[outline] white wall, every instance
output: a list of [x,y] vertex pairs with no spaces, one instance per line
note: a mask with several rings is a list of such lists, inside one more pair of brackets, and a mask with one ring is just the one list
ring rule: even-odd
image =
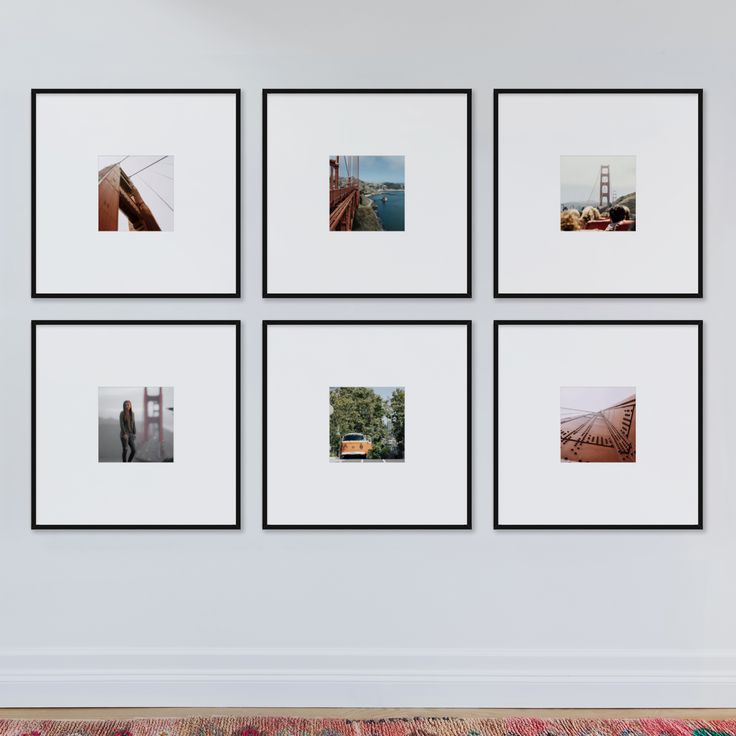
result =
[[[3,3],[0,21],[0,326],[3,344],[0,365],[0,705],[228,704],[733,706],[736,702],[736,587],[732,570],[736,552],[733,442],[734,275],[733,173],[735,100],[733,37],[736,6],[719,1],[621,0],[611,7],[575,0],[338,2],[331,0],[211,1],[131,0],[123,5],[83,0],[72,3]],[[244,299],[240,301],[30,300],[30,87],[240,86],[244,91]],[[264,318],[333,318],[338,315],[359,318],[471,318],[475,321],[474,522],[473,532],[263,532],[261,527],[261,404],[260,321]],[[243,318],[244,322],[244,529],[239,532],[58,532],[30,531],[30,319],[89,318]],[[492,322],[493,318],[704,318],[706,323],[705,532],[492,532]],[[706,300],[492,300],[492,89],[496,86],[703,86],[705,96]],[[261,88],[271,86],[460,86],[474,89],[474,300],[262,301],[261,294]]]

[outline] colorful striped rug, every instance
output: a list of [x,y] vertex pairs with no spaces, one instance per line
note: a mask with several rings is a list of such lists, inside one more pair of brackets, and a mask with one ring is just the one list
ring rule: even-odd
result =
[[654,718],[632,719],[564,719],[524,718],[474,719],[444,718],[394,718],[383,720],[310,719],[279,717],[198,717],[180,718],[141,718],[125,720],[32,720],[0,719],[0,736],[736,736],[736,721],[707,721]]

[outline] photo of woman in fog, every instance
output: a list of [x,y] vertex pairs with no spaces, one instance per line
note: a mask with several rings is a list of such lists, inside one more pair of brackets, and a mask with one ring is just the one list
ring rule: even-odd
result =
[[98,462],[120,464],[122,444],[122,462],[149,463],[174,462],[174,388],[157,386],[99,386],[98,391]]

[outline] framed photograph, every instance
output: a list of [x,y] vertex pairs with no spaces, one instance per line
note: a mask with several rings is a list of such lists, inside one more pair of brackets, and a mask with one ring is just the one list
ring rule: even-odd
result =
[[263,91],[263,297],[471,297],[471,91],[458,89],[268,89]]
[[494,291],[496,297],[702,297],[703,293],[703,164],[703,94],[701,89],[499,89],[494,92]]
[[32,529],[240,529],[240,322],[231,321],[33,321],[32,326]]
[[32,297],[239,297],[240,289],[240,89],[34,89],[32,93]]
[[263,529],[470,529],[471,523],[471,325],[469,321],[265,321],[263,325]]
[[701,321],[495,321],[494,326],[494,459],[494,529],[702,529],[703,521],[703,325]]

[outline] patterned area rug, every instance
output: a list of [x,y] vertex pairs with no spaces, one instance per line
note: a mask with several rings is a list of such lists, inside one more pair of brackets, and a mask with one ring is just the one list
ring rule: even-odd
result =
[[427,718],[395,718],[383,720],[309,719],[278,717],[238,717],[202,717],[113,720],[26,720],[0,719],[0,736],[736,736],[736,721],[702,721],[648,718],[642,719],[612,719],[608,720],[511,718],[487,719]]

